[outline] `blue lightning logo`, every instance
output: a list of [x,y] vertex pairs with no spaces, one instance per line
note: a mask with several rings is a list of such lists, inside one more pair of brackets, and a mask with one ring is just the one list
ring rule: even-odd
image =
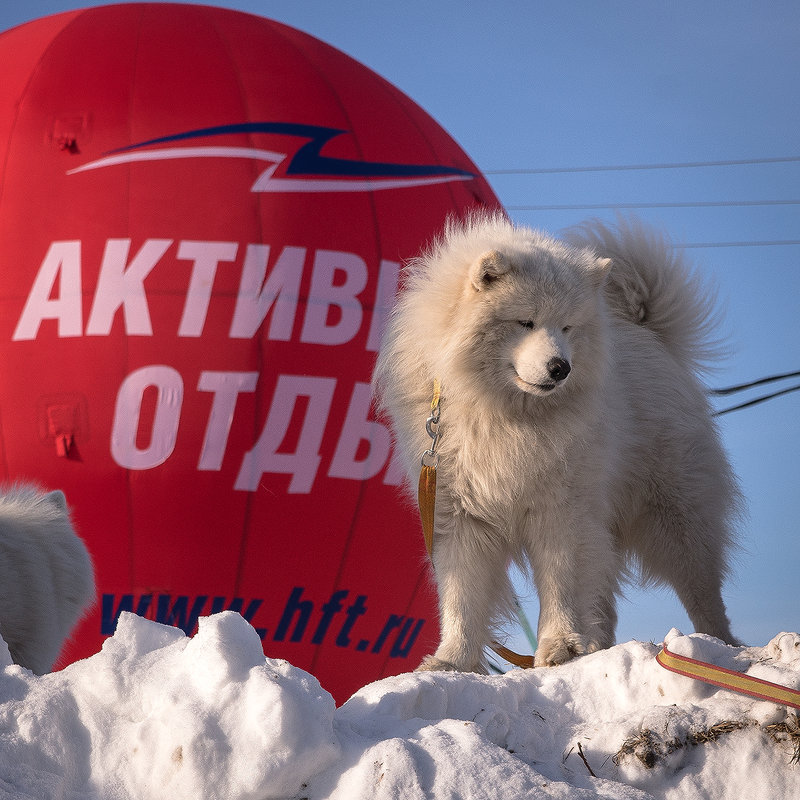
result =
[[[247,158],[270,163],[259,176],[250,189],[254,192],[360,192],[423,186],[476,179],[475,173],[453,167],[361,161],[325,156],[321,151],[328,142],[349,131],[335,128],[279,122],[251,122],[198,129],[133,144],[111,152],[101,158],[69,171],[73,174],[116,165],[148,161],[159,161],[183,158]],[[296,137],[304,141],[280,175],[276,174],[289,154],[251,147],[213,146],[175,146],[178,142],[222,136],[231,134],[276,134]]]

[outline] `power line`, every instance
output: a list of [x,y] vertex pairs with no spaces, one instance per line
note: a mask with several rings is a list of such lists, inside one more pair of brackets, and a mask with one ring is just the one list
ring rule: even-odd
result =
[[719,416],[746,408],[754,405],[759,404],[777,397],[791,393],[800,390],[800,385],[797,385],[746,402],[713,413],[713,416]]
[[614,165],[602,165],[571,167],[537,168],[520,168],[484,170],[483,175],[504,175],[549,174],[616,171],[635,171],[698,168],[730,166],[757,165],[800,162],[800,156],[731,160],[722,160],[695,162],[656,163],[644,164]]
[[[709,390],[709,394],[716,396],[726,396],[777,381],[800,377],[800,370],[766,377],[745,383],[722,388]],[[756,405],[781,396],[800,390],[800,385],[796,385],[753,399],[716,412],[712,416],[719,416]]]
[[[800,205],[800,199],[773,200],[716,201],[639,202],[581,204],[505,205],[506,210],[511,212],[597,210],[650,209],[736,207],[778,206],[785,205]],[[696,248],[749,247],[795,246],[800,244],[800,240],[794,239],[785,240],[759,240],[724,242],[712,242],[678,243],[677,246],[685,249]]]
[[800,377],[800,371],[795,371],[766,377],[745,383],[723,388],[709,390],[709,393],[716,396],[725,396],[737,393],[758,386],[783,380],[790,378]]
[[800,240],[768,240],[766,241],[748,241],[726,242],[716,242],[686,243],[676,245],[680,248],[708,248],[731,247],[756,247],[785,246],[800,245]]
[[778,206],[783,205],[800,205],[800,200],[796,199],[786,200],[752,200],[730,201],[660,202],[632,202],[592,204],[558,204],[536,205],[509,205],[505,208],[510,211],[587,210],[620,209],[694,208]]

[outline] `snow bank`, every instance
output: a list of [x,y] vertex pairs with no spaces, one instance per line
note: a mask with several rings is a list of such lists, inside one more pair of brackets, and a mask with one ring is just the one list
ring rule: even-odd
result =
[[[201,620],[198,634],[190,640],[182,632],[126,613],[100,653],[54,674],[38,677],[12,663],[0,644],[0,794],[6,797],[134,799],[333,798],[484,798],[760,798],[800,797],[800,767],[795,756],[800,735],[796,715],[774,704],[723,691],[664,670],[655,660],[658,646],[633,641],[561,666],[491,677],[446,673],[406,674],[365,686],[339,709],[313,677],[283,661],[264,659],[258,634],[237,614],[227,612]],[[800,635],[782,633],[763,648],[731,648],[705,635],[684,636],[673,630],[667,636],[670,650],[796,688],[800,687]]]
[[[287,797],[297,792],[302,776],[319,772],[335,762],[340,752],[333,730],[334,702],[313,677],[283,661],[265,659],[257,632],[236,613],[227,612],[200,620],[198,633],[190,640],[178,629],[153,623],[131,614],[122,614],[114,637],[106,641],[100,654],[40,678],[16,666],[6,666],[0,683],[0,789],[15,797],[179,798],[224,798],[228,800]],[[11,663],[6,649],[6,665]]]

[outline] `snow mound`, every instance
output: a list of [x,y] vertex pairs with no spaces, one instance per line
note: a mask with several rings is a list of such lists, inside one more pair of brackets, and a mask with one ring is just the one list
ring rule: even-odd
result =
[[15,666],[6,666],[0,682],[0,787],[14,797],[181,798],[223,798],[227,800],[289,797],[299,788],[298,772],[313,774],[333,764],[340,752],[333,730],[334,701],[312,676],[283,661],[265,659],[257,632],[239,615],[230,611],[200,620],[198,632],[191,640],[179,629],[150,622],[131,614],[122,614],[114,637],[107,640],[99,654],[42,678]]
[[[226,612],[203,619],[191,640],[180,631],[126,613],[99,654],[41,678],[13,664],[0,643],[0,796],[107,800],[285,798],[290,799],[421,798],[673,798],[800,797],[799,728],[795,711],[726,691],[665,670],[655,660],[659,646],[633,641],[559,666],[490,677],[449,673],[405,674],[366,686],[339,709],[315,678],[283,661],[264,658],[257,633],[236,613]],[[800,635],[782,632],[764,647],[735,649],[704,635],[684,636],[673,629],[666,638],[670,651],[800,689]]]

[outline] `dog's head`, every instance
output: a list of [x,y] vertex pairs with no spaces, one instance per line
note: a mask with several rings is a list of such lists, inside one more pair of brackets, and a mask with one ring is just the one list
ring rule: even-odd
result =
[[460,364],[462,375],[469,374],[499,391],[522,392],[539,397],[555,395],[571,384],[581,381],[581,372],[590,374],[602,348],[605,306],[602,290],[611,265],[610,259],[597,258],[591,251],[575,248],[530,230],[511,228],[495,246],[472,259],[462,277],[461,301],[453,308],[452,327],[448,351]]

